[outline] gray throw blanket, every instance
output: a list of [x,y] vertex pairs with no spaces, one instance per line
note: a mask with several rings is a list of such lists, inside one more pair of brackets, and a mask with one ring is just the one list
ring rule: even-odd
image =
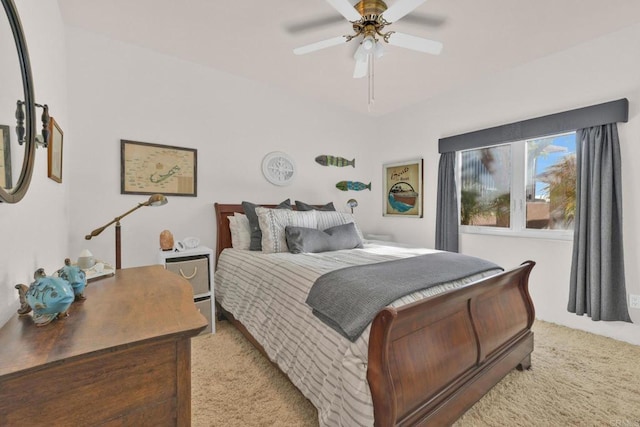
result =
[[327,273],[318,278],[310,290],[306,302],[313,310],[314,315],[350,340],[355,341],[380,310],[398,298],[423,289],[494,269],[503,269],[494,263],[478,258],[451,252],[441,252],[402,259],[344,268]]

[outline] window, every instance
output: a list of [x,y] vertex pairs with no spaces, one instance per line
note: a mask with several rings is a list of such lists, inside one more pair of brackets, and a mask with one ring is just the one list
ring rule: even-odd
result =
[[512,153],[510,144],[482,148],[462,152],[461,169],[461,209],[460,216],[462,225],[501,227],[510,228],[511,175],[512,171],[511,161]]
[[575,132],[469,150],[460,152],[458,178],[460,193],[460,219],[462,232],[520,233],[550,237],[571,237],[576,205],[576,153]]

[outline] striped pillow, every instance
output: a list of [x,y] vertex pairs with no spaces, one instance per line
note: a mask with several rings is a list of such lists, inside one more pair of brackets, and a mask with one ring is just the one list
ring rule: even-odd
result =
[[249,222],[247,216],[236,212],[233,216],[228,216],[230,232],[231,232],[232,246],[235,249],[250,250],[251,235],[251,231]]
[[349,213],[334,211],[315,211],[317,216],[317,224],[316,228],[320,230],[325,230],[329,228],[350,223],[354,223],[357,233],[361,240],[364,241],[364,237],[355,220],[353,214]]
[[256,211],[260,228],[262,231],[262,249],[263,253],[289,252],[286,241],[285,228],[288,226],[293,226],[311,228],[317,228],[316,211],[297,211],[282,209],[274,209],[257,207]]

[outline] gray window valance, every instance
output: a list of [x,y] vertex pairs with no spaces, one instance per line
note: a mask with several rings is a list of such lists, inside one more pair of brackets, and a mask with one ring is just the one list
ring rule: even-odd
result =
[[542,137],[610,123],[628,122],[628,100],[624,98],[617,100],[591,106],[512,123],[481,130],[439,139],[439,153],[459,151],[522,140]]

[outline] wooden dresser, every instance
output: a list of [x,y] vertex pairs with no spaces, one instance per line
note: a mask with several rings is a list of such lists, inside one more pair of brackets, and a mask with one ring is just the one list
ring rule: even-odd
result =
[[117,270],[115,276],[90,283],[85,290],[86,301],[73,303],[66,318],[58,319],[43,327],[36,327],[30,317],[15,316],[0,329],[0,425],[24,425],[189,426],[191,417],[191,338],[207,326],[207,321],[195,308],[190,283],[157,265]]

